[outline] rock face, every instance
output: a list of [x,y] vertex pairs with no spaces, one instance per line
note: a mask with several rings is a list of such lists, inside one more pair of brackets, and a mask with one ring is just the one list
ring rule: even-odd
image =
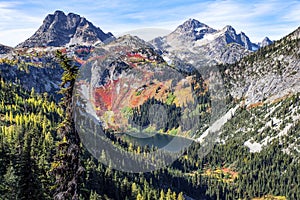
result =
[[228,67],[225,72],[228,76],[227,82],[230,83],[231,93],[234,98],[243,98],[246,100],[245,104],[251,104],[268,100],[272,101],[294,93],[300,92],[300,47],[300,28],[294,31],[294,32],[280,40],[272,44],[262,48],[253,54],[242,59],[237,63]]
[[246,34],[242,32],[237,34],[235,30],[232,26],[227,26],[220,30],[216,30],[194,19],[190,19],[181,25],[177,27],[175,31],[164,37],[160,37],[156,38],[150,42],[156,49],[170,57],[177,57],[189,61],[195,54],[198,58],[199,63],[205,64],[220,63],[234,63],[245,55],[254,50],[258,50],[258,46],[250,41],[250,40]]
[[0,44],[0,54],[6,54],[10,52],[10,51],[14,48],[10,47]]
[[273,44],[273,41],[271,40],[267,37],[265,37],[262,42],[258,43],[258,45],[260,48],[263,47]]
[[215,33],[216,31],[216,30],[203,23],[200,22],[194,19],[189,19],[181,25],[178,26],[175,31],[171,33],[168,37],[170,40],[175,38],[183,40],[194,40],[194,41],[202,39],[207,34]]
[[[163,129],[166,133],[173,130],[174,134],[189,136],[194,135],[199,128],[194,126],[199,120],[199,113],[195,113],[195,116],[186,114],[193,112],[198,102],[203,102],[202,113],[205,117],[205,111],[209,109],[207,102],[209,97],[206,86],[202,78],[196,71],[185,71],[178,69],[181,67],[186,69],[188,66],[180,65],[168,65],[162,57],[148,44],[139,38],[126,35],[108,44],[94,49],[86,63],[81,66],[78,83],[78,96],[85,97],[84,102],[93,102],[91,108],[95,108],[96,114],[103,124],[104,128],[113,129],[117,131],[129,131],[133,128],[156,131]],[[88,110],[87,106],[84,110]]]
[[[233,142],[238,145],[248,147],[250,152],[257,153],[263,151],[268,148],[273,148],[276,143],[275,148],[279,148],[282,152],[298,157],[299,155],[299,145],[300,105],[300,83],[300,27],[292,33],[278,41],[272,42],[267,38],[259,46],[264,46],[257,51],[249,55],[244,57],[236,63],[232,64],[224,64],[219,66],[220,71],[223,71],[224,83],[234,100],[239,103],[209,127],[201,136],[196,139],[198,142],[202,142],[209,138],[209,133],[216,133],[219,137],[218,141],[223,144]],[[280,145],[277,144],[278,140]]]
[[28,67],[28,70],[20,70],[17,66],[13,66],[3,63],[5,64],[0,64],[0,70],[1,76],[4,80],[12,82],[16,82],[18,84],[22,85],[23,88],[29,91],[30,91],[33,87],[36,92],[41,93],[47,92],[48,93],[52,95],[56,96],[59,89],[60,81],[61,83],[61,78],[63,71],[59,66],[52,65],[51,67],[39,68],[31,66]]
[[226,41],[227,44],[236,43],[244,47],[248,50],[253,50],[255,46],[256,45],[252,43],[248,37],[244,32],[237,34],[235,30],[232,26],[229,25],[225,27],[220,31],[219,32],[219,37]]
[[56,50],[60,49],[70,57],[74,58],[72,61],[73,64],[79,67],[84,60],[88,58],[87,55],[96,47],[92,46],[90,47],[82,46],[73,46],[75,47],[61,48],[54,48],[50,47],[46,48],[32,48],[28,49],[18,48],[15,49],[9,53],[2,56],[0,60],[0,70],[1,78],[7,81],[13,82],[16,84],[20,84],[25,89],[30,91],[33,87],[37,93],[42,93],[46,92],[50,95],[53,95],[58,101],[61,95],[57,93],[59,91],[63,70],[60,65],[59,61],[56,57]]
[[106,43],[114,39],[113,35],[110,33],[104,33],[101,29],[96,27],[90,22],[83,17],[76,14],[70,13],[67,15],[61,11],[57,11],[53,14],[49,14],[44,20],[43,23],[33,36],[28,39],[24,42],[18,45],[17,47],[41,47],[50,46],[59,47],[67,45],[77,44],[84,45],[90,45],[96,43]]

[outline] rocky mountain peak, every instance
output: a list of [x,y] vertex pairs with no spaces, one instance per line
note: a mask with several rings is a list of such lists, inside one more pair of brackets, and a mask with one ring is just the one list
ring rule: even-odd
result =
[[248,36],[243,32],[237,34],[235,29],[232,26],[228,25],[227,25],[220,31],[221,33],[223,32],[222,36],[225,37],[226,43],[228,44],[232,43],[236,43],[244,47],[248,50],[254,50],[254,45],[256,49],[256,47],[250,40]]
[[247,35],[243,32],[237,34],[236,30],[232,26],[228,25],[223,28],[224,29],[218,30],[214,29],[205,24],[198,21],[194,19],[189,19],[182,24],[177,27],[173,32],[166,36],[156,38],[149,42],[160,52],[163,52],[171,56],[175,55],[184,59],[192,61],[196,58],[192,58],[196,52],[199,55],[197,60],[202,63],[233,63],[235,62],[245,55],[247,55],[251,51],[256,51],[259,47],[251,42]]
[[64,12],[60,10],[56,10],[54,13],[55,17],[56,16],[62,15],[65,16],[65,13]]
[[175,30],[175,31],[170,34],[172,38],[176,38],[178,37],[183,39],[184,38],[190,40],[188,41],[193,41],[198,40],[203,38],[205,34],[210,33],[216,32],[216,30],[201,22],[195,19],[189,19],[182,24],[178,26]]
[[267,37],[266,36],[260,44],[260,47],[264,47],[269,45],[273,43],[273,41],[272,41]]
[[207,24],[202,23],[197,20],[193,19],[188,19],[190,20],[185,21],[183,24],[178,26],[177,29],[177,30],[186,31],[194,31],[196,28],[196,30],[200,28],[209,28],[209,26],[205,25]]
[[224,32],[228,32],[234,34],[236,34],[236,32],[234,28],[230,25],[226,25],[222,30]]
[[270,42],[271,40],[267,37],[266,36],[263,40],[263,43],[265,41]]
[[100,28],[96,27],[90,22],[85,18],[73,13],[69,13],[68,15],[61,11],[55,11],[55,14],[50,14],[44,19],[43,23],[33,36],[28,39],[24,42],[18,45],[17,47],[35,47],[56,46],[56,47],[74,44],[81,44],[92,45],[95,43],[105,43],[114,39],[113,35],[110,33],[104,33]]

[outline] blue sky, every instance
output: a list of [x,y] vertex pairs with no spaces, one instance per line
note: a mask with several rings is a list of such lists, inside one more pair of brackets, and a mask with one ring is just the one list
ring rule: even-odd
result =
[[135,29],[146,28],[159,28],[173,30],[179,25],[189,18],[194,18],[216,29],[220,29],[227,25],[232,25],[239,32],[243,31],[249,36],[252,42],[259,42],[267,35],[272,39],[279,39],[297,28],[300,24],[300,1],[296,0],[289,1],[275,0],[254,1],[244,0],[217,0],[213,1],[189,0],[163,0],[159,1],[149,0],[133,0],[129,1],[121,0],[68,0],[62,1],[54,0],[50,1],[32,0],[20,0],[12,1],[0,0],[0,43],[13,46],[23,41],[34,33],[42,23],[46,15],[52,13],[56,10],[61,10],[67,13],[72,12],[85,17],[95,25],[100,27],[105,32],[109,31],[116,35]]

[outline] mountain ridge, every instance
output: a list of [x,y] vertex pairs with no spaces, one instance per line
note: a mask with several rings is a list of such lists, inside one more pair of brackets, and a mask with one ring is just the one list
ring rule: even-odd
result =
[[225,73],[226,80],[231,84],[231,93],[234,98],[245,98],[247,105],[267,100],[272,101],[283,97],[290,94],[294,94],[300,91],[299,83],[300,79],[300,41],[300,27],[288,35],[270,45],[262,47],[258,51],[243,58],[238,62],[232,65],[227,66]]
[[11,52],[13,48],[2,44],[0,44],[0,54],[6,54],[10,52],[10,50]]
[[247,54],[260,48],[257,44],[251,42],[249,38],[244,32],[238,33],[236,31],[232,26],[228,25],[221,30],[217,30],[195,19],[189,19],[182,24],[177,27],[174,31],[167,35],[163,37],[157,37],[149,42],[159,51],[166,54],[173,58],[175,53],[179,57],[187,57],[186,61],[187,60],[191,60],[190,54],[197,54],[201,56],[201,62],[199,63],[206,64],[229,63],[234,63]]
[[90,22],[85,18],[73,13],[66,14],[62,11],[57,10],[54,14],[47,15],[42,24],[36,32],[29,38],[23,42],[17,45],[18,48],[31,47],[44,47],[48,46],[59,47],[67,45],[81,44],[91,45],[97,42],[106,43],[114,39],[113,33],[104,33],[100,28],[96,27]]

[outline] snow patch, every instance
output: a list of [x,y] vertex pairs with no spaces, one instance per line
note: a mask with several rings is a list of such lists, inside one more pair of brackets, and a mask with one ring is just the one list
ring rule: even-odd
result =
[[[283,136],[288,134],[288,132],[293,126],[292,122],[291,124],[290,122],[289,125],[288,123],[280,133],[273,137],[267,137],[263,140],[262,145],[266,145],[270,142],[275,139]],[[294,116],[293,119],[294,123],[295,122],[300,119],[300,118],[299,114],[298,116]]]
[[262,145],[256,142],[251,143],[249,139],[248,141],[245,142],[244,145],[245,146],[249,148],[251,153],[260,152],[262,149]]
[[257,51],[259,48],[256,46],[252,46],[251,49],[253,51]]
[[207,29],[207,27],[198,27],[200,28],[195,28],[194,31],[199,32],[199,31]]
[[210,43],[221,35],[222,35],[222,32],[219,31],[219,32],[209,34],[205,34],[202,39],[196,41],[195,44],[196,46],[200,46],[205,45]]
[[232,118],[237,109],[238,109],[239,105],[235,106],[237,107],[232,108],[224,115],[213,123],[200,137],[195,140],[196,141],[202,143],[204,141],[205,137],[209,135],[210,133],[214,133],[220,131],[220,130],[225,123]]
[[172,60],[168,57],[166,55],[162,55],[163,59],[170,65],[172,64]]

